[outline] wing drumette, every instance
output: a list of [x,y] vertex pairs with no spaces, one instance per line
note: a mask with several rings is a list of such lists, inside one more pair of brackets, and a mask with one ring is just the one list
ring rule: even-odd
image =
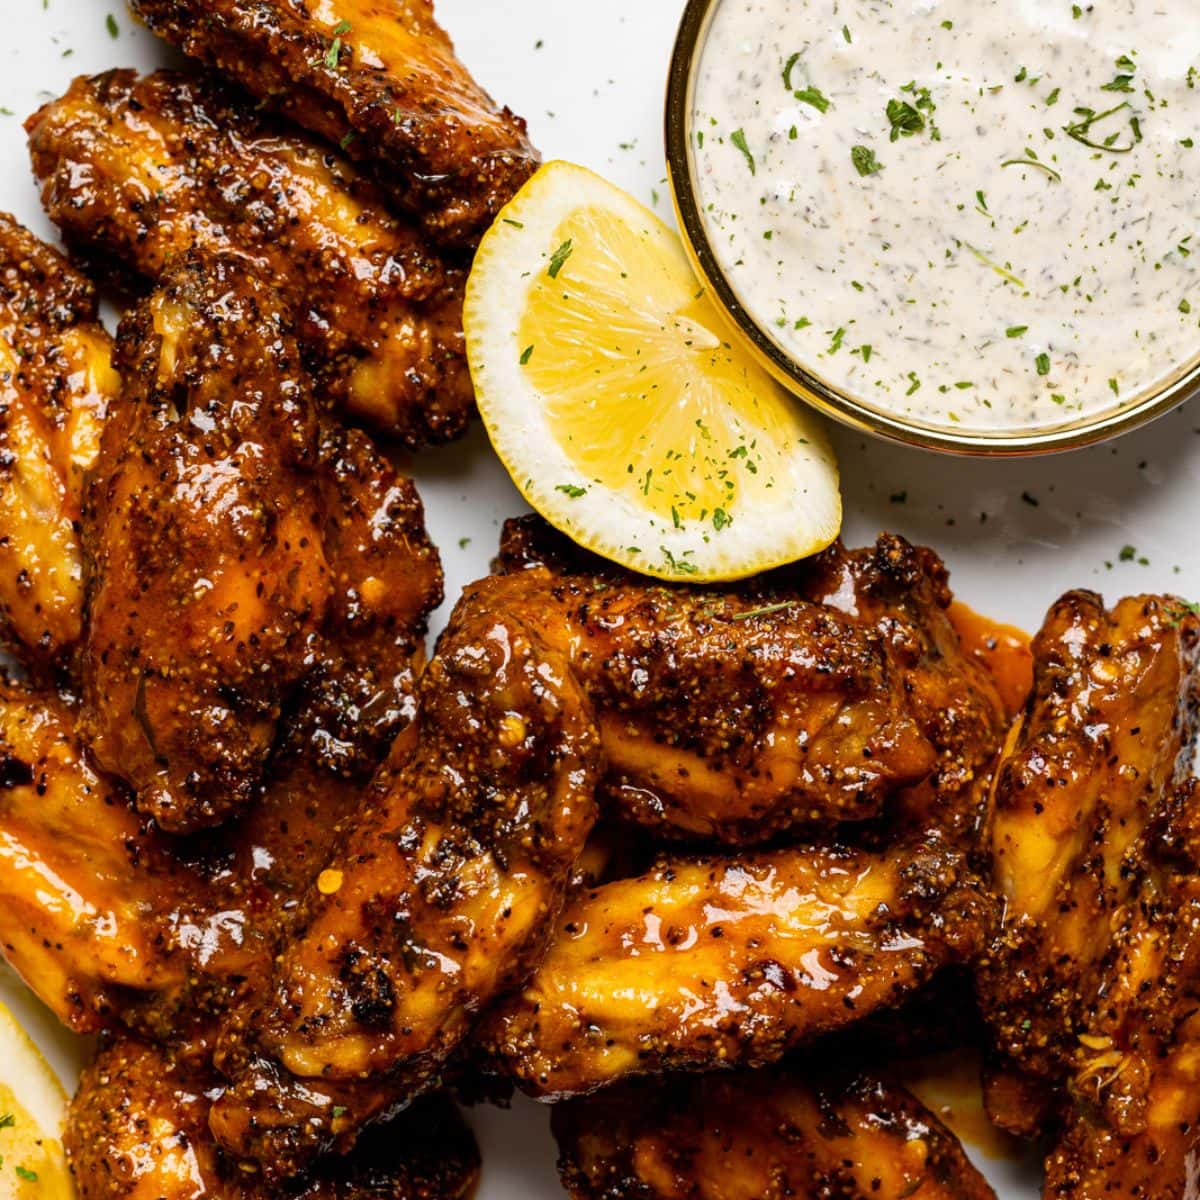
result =
[[80,638],[83,602],[83,565],[78,529],[83,476],[96,460],[105,414],[117,391],[109,338],[98,322],[94,289],[67,261],[7,216],[0,213],[0,640],[32,669],[42,674],[60,662]]
[[564,1184],[574,1200],[822,1200],[833,1197],[872,1197],[876,1200],[903,1200],[914,1195],[929,1200],[995,1200],[991,1187],[967,1158],[954,1135],[910,1093],[877,1077],[830,1073],[819,1067],[814,1082],[788,1070],[623,1085],[594,1097],[555,1106],[552,1118]]
[[335,5],[304,5],[291,0],[131,0],[134,11],[155,31],[188,53],[232,77],[256,97],[332,143],[341,145],[349,157],[374,164],[379,180],[437,241],[456,246],[473,246],[491,220],[537,166],[537,155],[527,139],[524,121],[493,103],[455,56],[451,40],[435,20],[431,0],[341,0]]
[[466,270],[427,245],[419,230],[387,213],[380,192],[340,156],[297,131],[254,111],[246,99],[211,80],[167,71],[139,78],[130,70],[77,79],[63,97],[46,105],[27,122],[32,160],[47,210],[70,244],[121,272],[133,271],[156,282],[190,254],[238,253],[292,305],[302,350],[319,378],[320,393],[336,400],[344,413],[412,446],[461,434],[474,405],[463,346],[461,301]]

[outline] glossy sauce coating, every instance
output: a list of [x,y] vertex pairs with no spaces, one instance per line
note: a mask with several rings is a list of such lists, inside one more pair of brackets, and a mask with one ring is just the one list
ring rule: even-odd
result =
[[1110,614],[1094,594],[1076,591],[1057,601],[1034,642],[1035,686],[1027,710],[1014,727],[996,776],[988,835],[994,885],[1007,906],[1002,939],[983,978],[981,996],[1002,1048],[1036,1074],[1053,1074],[1075,1053],[1076,1024],[1103,985],[1105,957],[1113,943],[1113,919],[1135,895],[1142,837],[1163,795],[1184,778],[1197,718],[1200,621],[1169,596],[1124,599]]
[[553,1108],[552,1124],[560,1149],[560,1173],[572,1200],[846,1200],[908,1200],[994,1200],[994,1192],[965,1155],[953,1134],[909,1092],[868,1074],[845,1078],[817,1061],[809,1072],[792,1069],[627,1085]]
[[193,263],[123,320],[118,346],[126,388],[105,431],[98,468],[91,478],[84,518],[89,570],[89,619],[83,651],[83,729],[99,765],[131,783],[139,806],[169,831],[182,832],[214,825],[252,801],[271,747],[282,699],[303,674],[303,644],[321,627],[331,588],[314,477],[318,426],[312,394],[276,297],[236,258]]
[[98,321],[96,296],[91,284],[54,250],[36,239],[10,217],[0,213],[0,641],[32,669],[43,673],[61,661],[81,636],[83,599],[83,565],[78,526],[84,474],[97,458],[103,421],[119,386],[112,364],[112,343]]
[[[82,1200],[267,1200],[278,1193],[255,1174],[242,1171],[221,1155],[207,1128],[208,1110],[221,1085],[217,1075],[182,1064],[167,1051],[125,1036],[104,1045],[84,1073],[68,1116],[66,1143],[73,1176]],[[362,1143],[349,1158],[319,1163],[311,1173],[288,1181],[287,1196],[300,1200],[460,1200],[471,1192],[479,1172],[479,1153],[470,1131],[446,1096],[431,1096]]]
[[455,56],[451,40],[434,19],[432,0],[148,0],[135,0],[134,11],[155,31],[191,55],[229,75],[259,99],[343,150],[353,159],[373,164],[379,181],[437,242],[470,248],[537,165],[538,156],[526,137],[524,121],[493,103]]
[[894,1006],[944,965],[970,960],[984,942],[992,913],[991,902],[958,853],[936,840],[929,844],[899,845],[879,854],[821,846],[800,847],[733,859],[664,859],[647,875],[606,885],[570,899],[543,963],[529,984],[485,1022],[480,1041],[525,1090],[548,1099],[587,1093],[630,1075],[674,1069],[707,1070],[715,1066],[758,1066],[776,1061],[790,1048],[853,1023],[879,1008]]
[[32,160],[47,211],[70,243],[121,274],[132,270],[156,282],[190,253],[238,252],[283,295],[295,312],[297,337],[324,394],[332,395],[346,416],[414,446],[453,438],[463,431],[474,404],[463,348],[461,296],[466,270],[428,245],[421,231],[389,214],[379,190],[333,150],[247,106],[245,99],[202,77],[164,71],[141,78],[130,70],[77,79],[63,97],[46,105],[27,122]]
[[535,518],[507,524],[498,565],[508,573],[525,573],[527,591],[543,578],[548,634],[568,641],[575,668],[596,705],[608,764],[602,800],[627,819],[660,834],[708,837],[737,844],[763,839],[782,829],[875,817],[898,791],[919,828],[941,827],[959,837],[975,826],[978,789],[1003,736],[1005,711],[993,677],[962,644],[948,611],[951,601],[946,569],[933,552],[886,534],[861,551],[838,544],[809,562],[731,587],[700,589],[652,586],[573,547]]
[[412,719],[425,616],[441,595],[441,576],[436,553],[427,541],[417,494],[358,432],[329,429],[322,438],[318,485],[323,504],[323,538],[333,584],[326,625],[303,646],[305,678],[286,703],[262,793],[245,814],[216,832],[187,839],[168,838],[132,810],[125,790],[95,770],[76,731],[76,713],[63,701],[12,684],[0,691],[0,941],[4,955],[65,1024],[82,1031],[122,1022],[207,1059],[213,1034],[236,996],[266,985],[276,940],[296,912],[299,899],[324,867],[334,841],[355,810],[360,788],[385,756],[391,741]]
[[548,647],[521,614],[495,603],[495,580],[468,588],[421,681],[419,721],[401,739],[358,810],[354,826],[307,897],[298,930],[282,950],[265,1004],[227,1029],[218,1062],[234,1083],[213,1111],[213,1129],[223,1146],[274,1174],[286,1174],[326,1147],[351,1145],[363,1123],[391,1111],[429,1084],[487,1002],[524,979],[541,953],[594,817],[599,745],[589,707],[561,654]]
[[1062,1125],[1057,1144],[1047,1160],[1047,1196],[1076,1199],[1149,1196],[1178,1200],[1188,1193],[1189,1159],[1200,1140],[1200,1105],[1195,1099],[1200,1068],[1194,1012],[1200,991],[1199,806],[1194,783],[1186,782],[1200,699],[1200,623],[1188,606],[1170,597],[1142,596],[1122,601],[1109,613],[1091,593],[1070,593],[1055,605],[1034,644],[1036,686],[997,771],[989,842],[996,885],[1006,903],[1004,925],[980,968],[980,995],[1000,1060],[988,1099],[993,1118],[1020,1133],[1035,1132],[1036,1112]]
[[[421,683],[419,731],[402,741],[366,799],[355,832],[330,860],[328,890],[310,893],[301,929],[280,957],[270,1003],[223,1039],[222,1062],[236,1084],[213,1112],[216,1134],[232,1152],[282,1170],[329,1144],[349,1144],[357,1129],[422,1087],[466,1035],[475,1016],[501,991],[522,984],[546,942],[594,816],[596,788],[607,765],[602,801],[627,816],[623,788],[663,798],[643,821],[659,832],[712,835],[735,843],[760,841],[796,825],[875,817],[894,790],[923,781],[939,765],[939,750],[922,734],[873,625],[792,595],[786,604],[766,604],[755,590],[668,588],[553,550],[536,521],[510,525],[502,552],[503,571],[467,590]],[[933,854],[912,872],[961,869],[959,859]],[[962,658],[969,690],[976,666]],[[891,601],[880,591],[875,618]]]

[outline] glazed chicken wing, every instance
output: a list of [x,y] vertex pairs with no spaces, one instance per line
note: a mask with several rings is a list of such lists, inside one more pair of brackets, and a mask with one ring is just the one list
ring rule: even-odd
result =
[[1012,731],[994,785],[988,836],[994,883],[1006,905],[1000,942],[981,975],[981,998],[1005,1057],[1034,1075],[1054,1080],[1074,1060],[1089,1006],[1104,991],[1117,917],[1137,894],[1145,830],[1163,797],[1186,776],[1200,698],[1200,620],[1167,597],[1133,597],[1108,612],[1095,594],[1074,591],[1055,604],[1035,641],[1035,687],[1026,711]]
[[945,566],[931,549],[913,546],[899,536],[884,534],[870,547],[849,552],[839,543],[797,569],[805,596],[841,612],[878,635],[913,718],[937,755],[933,770],[898,800],[892,817],[921,830],[938,828],[965,846],[973,842],[992,765],[1007,728],[1007,710],[1001,687],[1010,682],[1003,671],[1014,673],[1023,704],[1028,656],[1018,645],[1015,666],[1001,663],[1002,673],[994,673],[961,638]]
[[[207,1128],[208,1109],[220,1088],[219,1078],[177,1062],[169,1052],[127,1036],[105,1045],[85,1071],[69,1113],[64,1145],[81,1200],[269,1200],[277,1194],[257,1175],[240,1170],[220,1153]],[[431,1096],[420,1101],[397,1119],[361,1142],[350,1157],[319,1163],[305,1176],[290,1180],[286,1194],[296,1200],[460,1200],[471,1193],[479,1173],[479,1154],[473,1137],[451,1102],[443,1096]]]
[[801,568],[790,568],[726,589],[692,590],[652,586],[576,549],[537,518],[507,524],[498,563],[508,574],[544,573],[547,607],[570,633],[576,667],[596,705],[607,756],[604,802],[649,831],[732,842],[760,841],[785,828],[877,816],[893,793],[912,786],[905,805],[920,829],[939,827],[960,835],[976,823],[973,792],[1003,739],[1004,709],[992,677],[965,652],[948,614],[950,599],[946,569],[932,552],[885,534],[873,547],[851,552],[838,545]]
[[123,321],[118,349],[125,387],[106,430],[85,508],[85,548],[89,558],[88,622],[83,646],[84,732],[100,767],[130,782],[139,807],[170,832],[190,831],[220,822],[253,800],[272,744],[282,700],[305,672],[305,647],[324,619],[331,585],[322,543],[320,506],[315,481],[317,426],[311,392],[276,298],[238,259],[220,258],[194,262]]
[[570,900],[542,964],[529,984],[486,1022],[480,1038],[487,1051],[529,1092],[548,1099],[587,1093],[631,1074],[772,1063],[793,1047],[858,1021],[879,1008],[894,1006],[944,965],[970,960],[982,945],[992,912],[988,898],[958,852],[936,842],[897,846],[881,854],[825,846],[801,847],[732,859],[665,859],[646,876],[608,884]]
[[1192,779],[1174,796],[1145,846],[1144,874],[1135,902],[1115,915],[1114,946],[1105,963],[1106,989],[1091,1005],[1073,1057],[1063,1129],[1046,1161],[1045,1200],[1104,1200],[1151,1197],[1155,1200],[1185,1200],[1195,1194],[1197,1156],[1200,1150],[1200,790]]
[[822,1200],[871,1197],[877,1200],[994,1200],[992,1189],[966,1156],[954,1135],[910,1093],[878,1078],[862,1074],[810,1083],[783,1070],[628,1084],[592,1097],[555,1106],[552,1117],[563,1183],[573,1200]]
[[436,241],[471,248],[495,215],[532,172],[538,161],[521,119],[495,105],[456,57],[450,39],[434,18],[432,0],[338,0],[337,4],[312,5],[296,0],[131,0],[131,6],[149,27],[190,54],[234,78],[261,101],[342,148],[351,158],[372,163],[382,184]]
[[1046,1117],[1063,1121],[1062,1139],[1048,1161],[1047,1195],[1083,1199],[1115,1195],[1182,1198],[1188,1175],[1186,1163],[1200,1127],[1200,1104],[1194,1100],[1200,1056],[1194,1017],[1200,992],[1200,878],[1197,874],[1200,820],[1193,786],[1179,787],[1188,771],[1200,700],[1200,621],[1185,605],[1168,597],[1134,597],[1107,611],[1091,593],[1070,593],[1053,608],[1035,643],[1035,687],[1025,714],[1014,728],[996,777],[989,836],[995,884],[1005,902],[1005,922],[980,971],[980,993],[999,1059],[989,1098],[993,1118],[1020,1133],[1040,1132]]
[[335,398],[344,414],[414,446],[462,433],[474,402],[463,349],[461,298],[466,271],[427,246],[419,230],[387,213],[378,190],[338,155],[296,131],[264,118],[242,97],[209,80],[166,71],[139,78],[130,70],[77,79],[67,93],[28,120],[31,156],[47,210],[70,244],[119,268],[157,280],[192,253],[240,252],[294,309],[301,348],[318,377],[321,392]]
[[[800,597],[765,605],[753,590],[668,587],[607,569],[583,570],[532,552],[538,532],[523,524],[505,538],[504,572],[473,586],[459,604],[421,685],[419,731],[401,743],[368,797],[358,827],[332,859],[325,889],[310,895],[300,926],[280,957],[270,1003],[225,1038],[221,1064],[236,1082],[214,1111],[214,1130],[231,1152],[284,1170],[327,1145],[348,1144],[359,1127],[423,1087],[468,1032],[473,1018],[503,990],[521,985],[545,944],[594,816],[593,796],[603,768],[646,808],[653,828],[759,842],[786,828],[877,816],[893,790],[918,783],[937,766],[937,751],[917,726],[874,628]],[[956,852],[935,848],[856,862],[868,876],[847,920],[866,922],[842,950],[864,956],[889,924],[872,910],[883,899],[897,905],[893,920],[939,925],[872,976],[870,1006],[886,1003],[943,961],[966,956],[979,939],[985,907]],[[840,992],[829,1014],[812,998],[763,1034],[762,1059],[852,1013]],[[826,871],[839,878],[842,851],[784,859],[795,878],[797,937],[809,918],[807,892]],[[751,935],[723,946],[750,956],[729,969],[755,971]],[[719,893],[728,864],[696,868]],[[709,1050],[697,1043],[691,1062],[707,1061]]]
[[76,733],[76,714],[61,701],[11,684],[0,689],[0,947],[37,994],[73,1029],[90,1030],[118,1019],[157,1038],[207,1043],[235,995],[266,983],[277,938],[305,889],[321,872],[338,832],[353,814],[360,789],[384,757],[391,741],[413,717],[415,680],[426,616],[442,595],[437,554],[426,538],[417,493],[357,432],[329,429],[323,436],[317,486],[321,498],[324,550],[332,583],[326,625],[305,647],[307,675],[287,704],[261,798],[242,816],[216,833],[183,840],[164,836],[130,807],[125,790],[96,771]]
[[588,705],[561,654],[548,647],[522,614],[497,605],[490,581],[467,590],[421,682],[418,722],[399,742],[357,813],[356,825],[311,893],[299,928],[280,956],[267,1005],[228,1031],[219,1064],[235,1083],[213,1111],[213,1130],[228,1149],[274,1173],[287,1174],[322,1149],[350,1144],[363,1122],[398,1106],[427,1084],[468,1031],[479,1010],[501,991],[519,984],[537,960],[592,822],[599,743]]
[[55,251],[37,240],[9,217],[0,213],[0,642],[32,669],[45,674],[80,638],[83,602],[83,564],[78,532],[83,474],[96,460],[105,414],[117,388],[109,337],[98,323],[95,294],[90,284]]
[[144,819],[130,809],[121,791],[93,769],[75,733],[73,715],[60,700],[39,696],[15,684],[0,685],[0,944],[5,958],[63,1023],[77,1032],[94,1031],[118,1012],[127,994],[182,988],[187,970],[163,942],[168,932],[156,916],[173,908],[172,866]]

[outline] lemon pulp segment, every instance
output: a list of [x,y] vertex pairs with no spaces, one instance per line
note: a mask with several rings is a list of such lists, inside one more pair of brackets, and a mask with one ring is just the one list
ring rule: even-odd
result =
[[47,1063],[7,1009],[0,1004],[0,1200],[72,1200],[74,1192],[62,1145],[61,1138],[67,1102],[65,1093]]
[[715,522],[718,529],[737,505],[764,502],[763,493],[775,486],[785,457],[793,452],[788,407],[762,369],[733,353],[724,320],[699,286],[675,238],[656,226],[633,227],[592,205],[570,215],[554,230],[552,252],[570,246],[570,253],[554,277],[542,270],[531,285],[518,335],[523,347],[534,347],[525,365],[532,383],[544,396],[551,431],[584,480],[631,494],[646,510],[671,521]]

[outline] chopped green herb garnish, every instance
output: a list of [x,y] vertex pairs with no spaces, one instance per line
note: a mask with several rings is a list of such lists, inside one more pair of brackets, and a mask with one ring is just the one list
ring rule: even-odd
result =
[[556,278],[563,267],[573,252],[573,239],[567,239],[552,254],[547,272],[550,278]]
[[578,498],[586,494],[588,488],[572,484],[561,484],[556,487],[557,491],[561,492],[571,498]]
[[530,343],[522,352],[520,356],[520,365],[526,365],[530,360],[534,351],[534,345]]
[[871,148],[857,144],[852,149],[851,155],[852,161],[859,175],[864,177],[872,175],[882,170],[882,165],[877,161],[875,153]]
[[817,87],[809,86],[793,92],[795,98],[816,108],[823,113],[829,109],[831,103]]
[[747,161],[752,175],[756,175],[756,166],[753,154],[750,152],[743,130],[739,128],[731,134],[731,142],[743,154]]
[[888,101],[886,115],[891,127],[890,134],[890,141],[895,142],[902,136],[913,136],[925,130],[925,119],[913,106],[906,101],[895,99]]
[[1049,374],[1051,367],[1051,361],[1049,355],[1045,353],[1040,353],[1036,359],[1036,368],[1038,376],[1045,376]]

